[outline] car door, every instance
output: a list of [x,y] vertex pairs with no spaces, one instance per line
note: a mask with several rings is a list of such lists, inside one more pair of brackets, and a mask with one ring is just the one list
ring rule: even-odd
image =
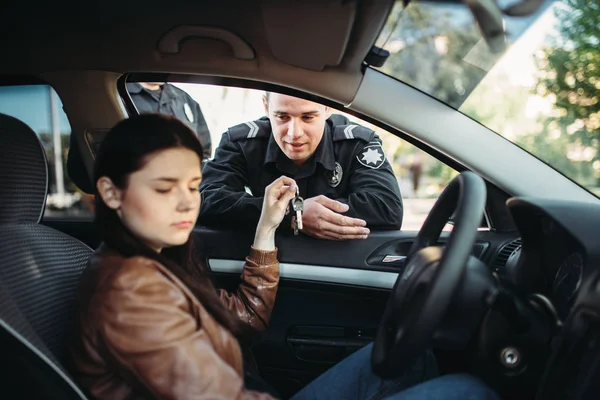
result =
[[[327,241],[304,236],[278,236],[276,240],[280,265],[280,281],[277,298],[268,329],[253,350],[261,375],[283,395],[288,396],[307,384],[321,373],[353,352],[373,341],[382,314],[390,291],[405,262],[405,257],[416,235],[416,231],[374,231],[366,240],[344,241]],[[233,289],[239,284],[243,262],[253,241],[253,232],[245,233],[199,228],[195,230],[202,244],[207,263],[218,286]],[[483,230],[473,250],[474,255],[488,262],[499,236]],[[449,232],[443,232],[440,242],[444,242]]]

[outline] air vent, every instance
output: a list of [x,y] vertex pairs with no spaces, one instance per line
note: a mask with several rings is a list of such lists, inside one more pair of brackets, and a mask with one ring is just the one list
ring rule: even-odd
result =
[[494,270],[498,270],[505,266],[507,261],[512,253],[519,247],[523,244],[521,239],[516,239],[504,245],[499,252],[496,258],[494,265]]

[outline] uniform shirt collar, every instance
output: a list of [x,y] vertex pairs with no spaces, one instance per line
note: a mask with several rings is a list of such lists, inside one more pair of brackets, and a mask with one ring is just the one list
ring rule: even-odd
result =
[[128,93],[133,94],[138,94],[142,92],[142,91],[148,93],[148,94],[165,92],[169,91],[169,85],[166,84],[162,86],[163,87],[156,91],[151,91],[143,87],[140,83],[136,82],[129,82],[131,83],[127,83],[127,89]]

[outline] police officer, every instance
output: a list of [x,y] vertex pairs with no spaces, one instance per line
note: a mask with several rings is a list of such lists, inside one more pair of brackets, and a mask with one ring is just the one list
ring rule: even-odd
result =
[[[304,197],[303,232],[314,237],[338,240],[366,238],[372,229],[400,229],[403,210],[398,182],[385,156],[380,139],[372,130],[353,123],[324,105],[277,93],[267,93],[263,98],[266,117],[229,128],[223,135],[214,157],[203,169],[203,181],[201,185],[202,201],[199,223],[210,225],[255,228],[260,215],[264,188],[281,175],[291,176],[297,182],[300,196]],[[281,228],[291,230],[293,212],[289,212]]]
[[127,83],[127,89],[132,99],[140,114],[145,113],[158,113],[172,115],[185,122],[196,132],[202,145],[204,154],[204,160],[210,159],[212,151],[211,136],[205,120],[198,103],[194,100],[183,90],[165,82],[141,82],[139,83]]

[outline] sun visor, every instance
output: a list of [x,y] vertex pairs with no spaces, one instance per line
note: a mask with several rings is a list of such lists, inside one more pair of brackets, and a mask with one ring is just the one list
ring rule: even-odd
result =
[[300,0],[278,1],[277,0],[261,2],[261,9],[264,21],[264,27],[267,41],[271,51],[275,57],[281,61],[294,66],[317,71],[322,70],[326,67],[339,65],[345,52],[356,16],[357,1],[325,0],[318,2],[312,2],[310,7],[306,6],[306,1]]

